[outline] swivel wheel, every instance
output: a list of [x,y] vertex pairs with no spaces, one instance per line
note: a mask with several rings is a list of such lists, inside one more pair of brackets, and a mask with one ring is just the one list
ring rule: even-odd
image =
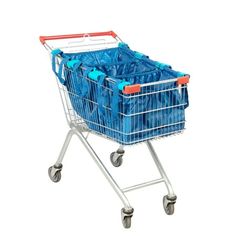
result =
[[122,151],[117,150],[119,151],[113,152],[110,154],[110,160],[111,162],[114,167],[118,167],[122,165],[123,161],[123,157],[124,153],[123,149]]
[[61,179],[61,171],[63,166],[62,165],[61,163],[60,165],[56,166],[55,165],[50,167],[49,166],[48,173],[48,174],[52,182],[53,181],[55,183],[59,182]]
[[175,205],[177,197],[176,196],[170,197],[167,195],[163,197],[163,206],[165,211],[167,215],[173,215],[174,213]]
[[133,215],[134,209],[132,208],[125,210],[127,209],[123,208],[121,210],[121,215],[122,223],[125,229],[126,228],[130,228],[131,226],[131,219]]

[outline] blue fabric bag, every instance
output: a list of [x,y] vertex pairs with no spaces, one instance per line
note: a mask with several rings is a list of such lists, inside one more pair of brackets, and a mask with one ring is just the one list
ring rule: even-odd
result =
[[[147,94],[149,95],[137,96],[134,94],[124,95],[119,87],[122,83],[131,84],[142,84],[173,79],[184,75],[182,73],[172,70],[170,66],[159,63],[150,59],[146,56],[129,49],[127,45],[122,44],[120,47],[89,52],[75,53],[63,53],[57,50],[53,53],[52,64],[53,69],[61,83],[66,86],[70,98],[71,104],[76,113],[84,119],[90,129],[102,134],[104,134],[122,144],[131,144],[159,136],[167,135],[184,129],[184,125],[185,117],[184,110],[188,105],[188,99],[187,88],[181,88],[181,95],[176,88],[176,82],[170,82],[152,86],[145,87],[141,94]],[[55,66],[55,57],[59,54],[63,59],[60,64],[58,73],[56,73]],[[112,78],[112,82],[109,82],[106,77]]]

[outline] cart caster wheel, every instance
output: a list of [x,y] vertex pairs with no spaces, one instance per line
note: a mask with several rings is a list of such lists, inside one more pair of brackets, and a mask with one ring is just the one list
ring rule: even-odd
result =
[[133,215],[134,209],[132,208],[127,210],[124,208],[122,208],[121,211],[122,225],[123,223],[124,228],[130,228],[131,226],[131,219]]
[[169,196],[167,195],[163,197],[163,206],[165,211],[167,215],[173,215],[174,213],[175,206],[174,208],[174,206],[176,202],[177,197],[176,196],[169,198],[171,197],[167,197]]
[[124,151],[122,152],[113,152],[110,154],[110,158],[111,162],[114,167],[118,167],[122,165],[123,161],[123,159]]
[[131,216],[127,216],[123,218],[125,219],[122,220],[122,225],[123,223],[124,228],[130,228],[131,226]]
[[60,166],[54,166],[56,165],[49,167],[48,172],[48,174],[51,180],[52,181],[56,183],[60,181],[61,180],[61,176],[62,164],[58,165]]

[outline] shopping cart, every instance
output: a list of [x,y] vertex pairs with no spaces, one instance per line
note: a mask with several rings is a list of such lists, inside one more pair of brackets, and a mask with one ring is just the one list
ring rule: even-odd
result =
[[[124,205],[121,212],[123,226],[128,229],[131,225],[131,219],[134,211],[125,194],[130,191],[159,183],[164,183],[168,191],[167,195],[163,197],[163,204],[166,214],[170,215],[174,214],[174,205],[177,200],[170,182],[161,164],[151,143],[152,139],[165,137],[181,133],[184,129],[185,123],[185,109],[188,105],[187,83],[189,82],[189,75],[172,70],[170,66],[153,60],[141,53],[131,50],[113,31],[107,32],[53,36],[41,36],[40,41],[49,52],[51,56],[53,70],[56,75],[59,89],[67,121],[70,128],[56,163],[48,169],[49,178],[54,182],[59,182],[61,178],[62,162],[68,146],[73,135],[77,135],[121,200]],[[124,152],[124,146],[145,142],[160,173],[161,178],[124,188],[120,188],[89,143],[87,139],[89,132],[117,142],[120,144],[118,149],[109,156],[113,166],[118,167],[122,164]]]

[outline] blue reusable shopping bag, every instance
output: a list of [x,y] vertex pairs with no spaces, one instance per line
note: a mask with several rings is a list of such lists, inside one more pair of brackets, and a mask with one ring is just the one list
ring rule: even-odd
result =
[[[169,66],[151,60],[145,55],[130,50],[125,44],[119,47],[95,51],[78,53],[67,53],[57,52],[64,58],[61,63],[57,75],[59,79],[67,88],[72,106],[76,113],[84,119],[90,129],[103,134],[123,144],[130,144],[158,136],[163,135],[182,130],[184,126],[185,117],[184,110],[188,105],[188,99],[187,88],[183,88],[181,96],[176,87],[176,82],[171,82],[145,88],[145,93],[150,94],[146,96],[125,95],[119,90],[119,85],[124,82],[131,84],[142,84],[173,79],[179,77],[180,73],[171,69]],[[89,78],[90,73],[99,71],[99,75],[93,78]],[[106,77],[112,78],[113,83],[107,82]],[[53,62],[53,68],[55,73],[55,62]],[[84,69],[81,69],[81,64]]]

